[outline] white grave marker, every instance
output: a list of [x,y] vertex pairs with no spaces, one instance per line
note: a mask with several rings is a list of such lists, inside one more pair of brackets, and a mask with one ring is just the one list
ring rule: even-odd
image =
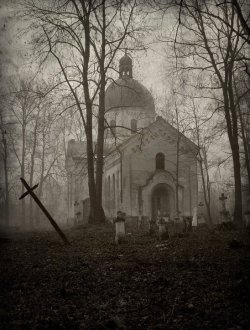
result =
[[115,223],[116,231],[115,240],[116,244],[117,244],[121,243],[125,241],[125,213],[118,211],[117,214],[117,218],[116,216]]

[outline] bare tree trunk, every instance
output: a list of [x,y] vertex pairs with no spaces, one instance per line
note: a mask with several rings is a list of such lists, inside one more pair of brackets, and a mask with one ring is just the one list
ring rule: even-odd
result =
[[106,83],[105,64],[105,59],[106,55],[105,51],[106,41],[106,36],[105,1],[102,6],[102,16],[103,20],[102,27],[102,41],[101,54],[99,63],[100,69],[100,84],[99,101],[98,124],[97,150],[96,171],[96,185],[97,211],[96,209],[98,222],[102,222],[105,221],[105,216],[104,211],[102,205],[102,197],[103,175],[103,167],[104,163],[103,158],[104,133],[105,128],[104,125],[105,121],[104,117],[105,109],[105,87]]
[[206,181],[204,171],[203,164],[204,160],[201,154],[201,153],[199,149],[199,154],[200,158],[199,163],[200,171],[202,180],[202,184],[204,200],[207,212],[208,218],[208,225],[211,226],[212,224],[211,207],[210,191],[208,187],[207,187],[209,184],[210,183]]
[[[93,146],[92,133],[92,129],[86,129],[87,147],[87,155],[88,175],[88,184],[89,190],[90,204],[90,208],[89,221],[93,223],[93,222],[97,221],[96,212],[95,212],[98,208],[96,194],[95,178],[94,171],[94,159]],[[87,126],[88,124],[88,117],[90,117],[91,115],[91,120],[92,122],[92,114],[90,114],[90,116],[87,113]]]
[[[86,11],[84,24],[85,30],[85,47],[83,71],[83,75],[85,83],[83,84],[86,107],[87,114],[86,115],[86,127],[85,127],[87,143],[87,153],[88,175],[88,180],[90,203],[90,207],[89,222],[103,222],[105,218],[104,212],[102,206],[102,183],[103,161],[103,147],[104,125],[104,95],[99,97],[102,103],[99,105],[100,111],[98,118],[98,130],[97,151],[96,176],[95,175],[95,162],[93,148],[93,137],[92,133],[93,123],[92,116],[93,118],[93,104],[90,98],[88,80],[88,74],[90,54],[91,39],[90,38],[90,28],[89,13]],[[104,74],[104,79],[105,79],[104,64],[105,57],[100,59],[99,64],[104,66],[100,68]],[[104,87],[102,86],[103,82],[103,75],[101,75],[100,94],[105,90],[105,80],[104,81]],[[102,44],[102,53],[106,54]],[[105,7],[105,0],[102,6]],[[105,36],[105,30],[104,32],[104,38]]]
[[235,193],[235,199],[234,218],[235,222],[239,224],[240,226],[242,223],[242,196],[241,175],[241,167],[240,163],[239,150],[238,139],[236,138],[235,137],[231,143],[232,145],[232,153],[234,168],[234,173]]
[[246,136],[243,119],[242,116],[240,108],[239,110],[239,114],[241,125],[241,129],[243,145],[244,148],[245,164],[247,171],[248,187],[248,191],[250,194],[250,166],[249,151],[249,147],[248,142]]
[[[25,165],[26,147],[26,142],[25,138],[26,132],[26,124],[25,113],[25,109],[23,109],[23,114],[22,133],[22,147],[21,166],[21,177],[24,178],[25,178]],[[27,225],[26,224],[26,215],[25,202],[25,198],[23,198],[21,203],[22,207],[21,217],[23,226]],[[22,184],[21,193],[22,195],[25,191],[25,189],[23,185]]]
[[205,203],[208,215],[208,223],[210,227],[212,224],[211,205],[211,185],[210,181],[208,165],[207,156],[207,152],[205,148],[203,148],[203,160],[205,168],[205,176],[203,170],[202,171],[202,175],[203,177],[202,182],[205,182],[204,178],[206,175],[206,183],[203,188],[206,192],[205,197],[206,195],[205,202]]
[[176,213],[177,219],[179,216],[179,196],[178,192],[179,188],[179,167],[180,149],[180,142],[179,125],[179,116],[176,103],[175,101],[175,109],[177,125],[177,131],[178,129],[177,136],[176,153]]
[[2,119],[1,117],[2,132],[3,150],[4,156],[3,154],[4,170],[5,189],[5,221],[8,226],[9,222],[9,186],[8,169],[8,165],[7,167],[8,161],[7,144],[5,136],[6,134],[3,125]]
[[96,207],[97,205],[96,215],[99,223],[105,221],[105,216],[104,211],[102,205],[102,197],[103,175],[103,168],[104,164],[103,157],[103,153],[104,131],[104,102],[105,84],[103,89],[103,87],[101,87],[102,91],[100,93],[100,97],[98,124],[98,130],[97,149],[96,170],[96,194],[97,202]]
[[[213,51],[210,48],[204,26],[203,17],[199,11],[200,26],[201,32],[204,39],[204,44],[207,52],[210,58],[213,68],[222,88],[223,92],[224,109],[224,113],[227,125],[227,131],[230,145],[232,152],[234,172],[235,196],[234,218],[235,222],[242,224],[242,196],[241,177],[240,158],[239,154],[238,133],[238,129],[237,116],[234,102],[232,81],[233,77],[234,66],[235,58],[235,53],[237,49],[233,49],[231,41],[232,33],[232,28],[231,26],[227,32],[227,50],[226,57],[223,59],[224,63],[224,75],[219,69],[216,63]],[[226,12],[225,16],[225,20],[230,21]],[[220,52],[222,50],[219,48]]]
[[[241,7],[238,1],[239,0],[232,0],[232,4],[235,8],[238,16],[241,23],[242,27],[247,35],[248,35],[248,38],[250,35],[250,28],[246,20],[243,15]],[[246,41],[250,44],[250,42],[249,37]]]
[[85,126],[87,145],[87,152],[88,182],[90,203],[90,207],[89,222],[96,222],[98,219],[98,214],[97,212],[100,208],[98,204],[96,192],[94,159],[93,142],[93,133],[92,135],[93,122],[92,118],[93,114],[93,105],[90,96],[89,92],[88,77],[88,71],[90,56],[90,24],[89,17],[90,13],[86,11],[85,14],[84,28],[85,30],[85,48],[83,70],[83,74],[84,82],[83,86],[85,99],[86,109],[86,128]]
[[[31,155],[31,159],[30,174],[30,187],[34,186],[33,185],[34,172],[35,162],[35,156],[37,145],[37,130],[39,114],[39,109],[38,111],[34,128],[34,138]],[[30,223],[31,227],[34,223],[33,218],[33,200],[32,196],[30,196],[29,207],[29,215]]]
[[[105,88],[108,71],[112,68],[112,64],[116,53],[122,46],[123,41],[127,36],[131,38],[136,30],[133,26],[130,27],[134,11],[137,4],[136,1],[129,2],[125,4],[121,1],[117,1],[112,16],[110,11],[111,7],[109,1],[104,0],[96,3],[95,1],[72,1],[65,2],[62,7],[57,1],[52,1],[51,7],[35,5],[31,0],[29,6],[27,6],[27,11],[36,22],[38,21],[37,27],[41,29],[41,40],[42,50],[45,44],[48,46],[48,53],[52,54],[57,61],[61,71],[65,83],[74,99],[77,108],[80,114],[86,134],[87,152],[88,180],[90,207],[90,211],[89,218],[91,222],[102,222],[106,219],[102,205],[102,188],[103,184],[102,180],[104,163],[103,156],[105,98]],[[69,72],[69,66],[63,55],[64,51],[60,52],[60,47],[64,50],[66,45],[78,53],[79,57],[79,62],[72,65],[72,72],[79,74],[78,78],[72,76]],[[97,116],[98,128],[98,132],[96,148],[96,159],[94,156],[94,150],[92,130],[93,130],[93,116]],[[71,15],[76,22],[79,28],[75,29],[75,26],[67,23],[68,17],[71,19]],[[121,29],[116,30],[115,17],[121,22]],[[99,102],[97,114],[95,113],[96,101],[99,95]],[[76,88],[75,83],[79,79],[80,84]],[[82,94],[84,97],[84,106],[82,100]],[[124,16],[122,12],[124,6]],[[68,63],[72,60],[68,58]],[[108,13],[105,12],[108,7]]]
[[232,62],[230,66],[226,64],[228,71],[226,69],[226,75],[228,76],[228,80],[227,85],[223,83],[224,108],[227,125],[227,130],[230,144],[232,152],[233,164],[234,175],[235,197],[234,218],[235,222],[241,225],[242,223],[242,194],[241,173],[240,154],[239,150],[238,133],[238,120],[234,100],[232,82],[233,67],[233,63]]
[[195,126],[195,131],[197,142],[198,147],[199,163],[200,170],[202,181],[203,195],[208,217],[208,225],[210,226],[212,225],[211,206],[210,185],[210,180],[208,170],[208,166],[207,155],[206,150],[204,146],[202,146],[200,139],[201,139],[200,132],[200,128],[198,118],[196,111],[194,100],[192,98],[193,107],[193,111]]
[[[38,190],[37,197],[38,195],[39,200],[41,200],[43,193],[44,171],[45,173],[45,137],[46,133],[44,128],[42,135],[42,153],[40,175],[39,185]],[[39,225],[40,223],[40,211],[39,207],[36,207],[36,224]]]

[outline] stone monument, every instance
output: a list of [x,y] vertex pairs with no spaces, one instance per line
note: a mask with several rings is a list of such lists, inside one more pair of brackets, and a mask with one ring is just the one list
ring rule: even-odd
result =
[[114,219],[116,231],[115,240],[116,244],[122,243],[125,242],[125,218],[126,214],[120,211],[117,212],[117,217]]
[[221,222],[226,222],[230,221],[230,217],[229,212],[226,208],[226,203],[227,197],[223,194],[225,193],[221,193],[221,197],[220,195],[219,199],[221,202],[221,208],[222,206],[220,213]]

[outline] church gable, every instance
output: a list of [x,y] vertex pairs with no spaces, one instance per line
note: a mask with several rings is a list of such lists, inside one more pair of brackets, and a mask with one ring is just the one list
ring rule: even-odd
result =
[[[126,174],[131,177],[134,185],[142,185],[146,183],[144,177],[151,177],[157,169],[157,158],[162,154],[164,166],[161,169],[166,171],[175,177],[176,168],[177,146],[177,141],[178,131],[164,120],[163,118],[157,117],[156,121],[149,126],[138,133],[133,135],[113,150],[105,159],[105,168],[110,171],[114,167],[120,163],[121,155],[122,154],[124,170],[125,169],[130,172]],[[192,164],[196,164],[197,146],[181,133],[180,137],[179,152],[179,173],[181,177],[185,177],[185,172]],[[128,168],[128,158],[130,164]]]
[[[129,173],[127,173],[131,178],[132,189],[141,186],[147,185],[149,178],[153,178],[160,171],[164,171],[169,178],[169,183],[172,179],[172,182],[176,181],[177,163],[177,137],[178,131],[171,126],[163,118],[159,118],[147,128],[145,128],[141,134],[139,133],[131,138],[122,145],[124,163],[126,159],[130,159],[130,165],[126,168]],[[189,171],[195,171],[196,163],[197,148],[194,143],[193,143],[183,135],[180,136],[179,153],[179,165],[178,169],[179,173],[179,184],[183,184],[188,181]]]
[[121,149],[129,153],[130,152],[135,154],[149,151],[152,147],[156,152],[159,148],[159,144],[164,143],[164,145],[171,149],[172,148],[176,149],[177,138],[179,133],[180,143],[180,153],[191,153],[195,155],[197,154],[197,146],[190,140],[187,137],[180,133],[164,119],[158,116],[155,122],[152,123],[149,127],[145,128],[140,132],[132,136],[118,147]]

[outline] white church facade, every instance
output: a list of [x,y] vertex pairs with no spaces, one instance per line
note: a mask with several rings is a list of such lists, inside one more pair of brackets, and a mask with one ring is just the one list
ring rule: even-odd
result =
[[[106,112],[105,116],[108,128],[105,139],[105,158],[103,180],[103,205],[107,218],[114,218],[118,210],[125,212],[129,220],[136,225],[140,221],[148,221],[161,215],[173,219],[180,215],[192,215],[197,205],[198,193],[197,164],[197,146],[186,137],[180,133],[164,119],[156,115],[153,97],[145,87],[132,77],[132,60],[127,54],[120,59],[119,74],[119,79],[111,83],[106,89],[105,102]],[[78,221],[86,222],[88,213],[88,191],[86,161],[86,143],[70,140],[68,146],[66,161],[66,165],[68,180],[68,218],[74,218]]]

